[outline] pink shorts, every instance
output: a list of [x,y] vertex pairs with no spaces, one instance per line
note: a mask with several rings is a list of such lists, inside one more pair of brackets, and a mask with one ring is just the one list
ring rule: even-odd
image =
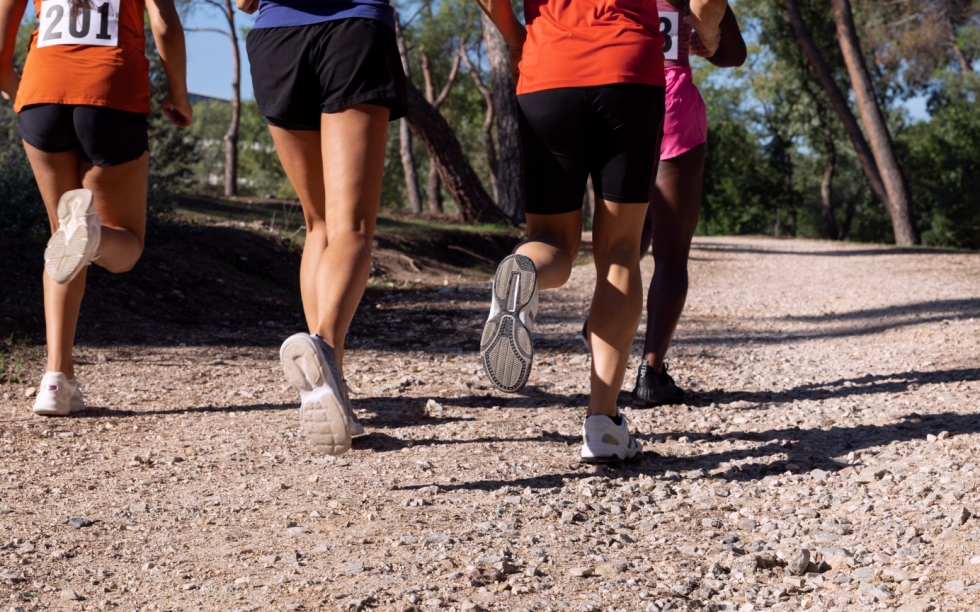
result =
[[669,159],[680,155],[707,141],[707,125],[706,108],[702,97],[693,81],[691,67],[670,66],[665,68],[666,84],[666,110],[664,122],[664,131],[661,149],[661,159]]

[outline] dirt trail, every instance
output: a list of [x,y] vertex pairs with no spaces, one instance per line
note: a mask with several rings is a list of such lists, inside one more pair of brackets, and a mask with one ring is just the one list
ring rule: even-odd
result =
[[[0,385],[0,602],[5,610],[415,610],[763,610],[980,610],[980,466],[975,453],[980,443],[980,256],[802,241],[724,238],[695,241],[690,298],[669,363],[680,385],[695,391],[688,405],[652,410],[623,409],[648,451],[640,464],[600,471],[577,465],[589,361],[578,334],[595,274],[590,265],[577,267],[567,287],[543,294],[532,380],[517,397],[492,393],[477,364],[476,350],[487,303],[487,282],[371,292],[362,308],[349,344],[347,367],[359,416],[368,431],[340,461],[312,454],[298,432],[298,398],[285,387],[272,339],[250,345],[234,329],[142,345],[80,345],[78,373],[90,409],[66,420],[32,418],[26,385]],[[282,338],[296,330],[271,321],[266,336]],[[626,386],[630,389],[640,349],[636,345]]]

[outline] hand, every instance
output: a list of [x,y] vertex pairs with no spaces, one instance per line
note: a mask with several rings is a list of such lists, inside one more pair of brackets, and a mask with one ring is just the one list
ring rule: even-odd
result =
[[21,77],[13,66],[13,64],[5,68],[0,68],[0,94],[4,99],[13,101],[16,97]]
[[702,40],[700,35],[697,31],[693,31],[689,43],[689,52],[694,55],[704,58],[712,57],[717,50],[719,44],[716,44],[714,50],[709,50]]
[[169,91],[163,102],[162,107],[163,111],[171,122],[180,128],[186,128],[190,126],[193,118],[193,109],[186,95],[179,96],[175,96]]
[[254,14],[258,8],[259,0],[236,0],[236,4],[238,9],[248,14]]

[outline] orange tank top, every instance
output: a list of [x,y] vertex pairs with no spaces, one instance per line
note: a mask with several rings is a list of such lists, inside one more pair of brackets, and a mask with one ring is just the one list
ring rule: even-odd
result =
[[651,0],[525,0],[525,18],[527,37],[520,66],[518,94],[565,87],[586,87],[625,83],[665,86],[663,44],[656,2]]
[[91,0],[91,8],[83,8],[75,19],[71,18],[71,0],[34,0],[40,27],[33,33],[15,104],[15,111],[32,104],[57,104],[101,106],[130,112],[147,114],[151,112],[149,63],[145,55],[144,10],[146,0]]

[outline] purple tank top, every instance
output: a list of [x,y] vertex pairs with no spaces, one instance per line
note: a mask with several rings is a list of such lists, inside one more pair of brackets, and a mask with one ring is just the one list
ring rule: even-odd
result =
[[684,67],[689,67],[689,46],[692,29],[685,19],[688,13],[686,0],[683,3],[686,10],[680,11],[665,0],[657,0],[657,7],[660,18],[661,32],[664,38],[664,47],[665,67],[679,66]]

